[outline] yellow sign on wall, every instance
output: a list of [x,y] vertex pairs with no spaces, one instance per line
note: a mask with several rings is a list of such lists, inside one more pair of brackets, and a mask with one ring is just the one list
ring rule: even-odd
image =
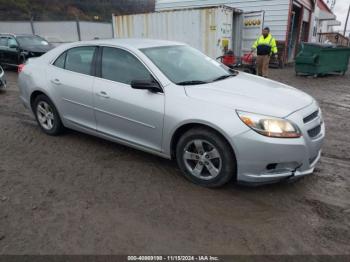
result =
[[260,26],[261,24],[261,20],[259,19],[256,19],[252,20],[245,20],[244,23],[245,26]]
[[228,49],[229,45],[229,40],[227,39],[222,39],[222,48],[224,49]]

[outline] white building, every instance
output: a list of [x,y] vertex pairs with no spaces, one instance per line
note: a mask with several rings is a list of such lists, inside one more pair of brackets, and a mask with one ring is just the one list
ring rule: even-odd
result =
[[312,29],[311,27],[312,15],[315,9],[315,0],[157,0],[155,10],[160,11],[209,6],[222,4],[243,10],[243,12],[255,12],[259,11],[263,12],[264,18],[264,26],[270,27],[272,33],[278,42],[281,56],[285,62],[293,60],[297,52],[297,48],[300,42],[304,41],[305,42],[310,40]]
[[313,42],[324,42],[324,38],[322,36],[323,33],[330,33],[334,32],[334,26],[340,26],[341,22],[336,20],[336,16],[324,1],[325,0],[317,0],[317,2],[314,14],[312,33],[310,41]]

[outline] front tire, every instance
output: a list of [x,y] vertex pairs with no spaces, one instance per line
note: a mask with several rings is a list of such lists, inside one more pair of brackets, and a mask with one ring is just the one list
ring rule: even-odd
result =
[[57,110],[56,108],[50,99],[45,95],[39,95],[35,100],[34,102],[33,111],[35,115],[37,121],[42,131],[47,134],[52,136],[56,136],[62,133],[64,129],[64,128]]
[[185,176],[188,179],[194,183],[205,187],[209,187],[213,188],[222,186],[229,182],[232,178],[236,176],[236,160],[232,149],[225,139],[215,132],[206,128],[195,128],[188,131],[182,135],[177,144],[176,151],[176,157],[178,165]]

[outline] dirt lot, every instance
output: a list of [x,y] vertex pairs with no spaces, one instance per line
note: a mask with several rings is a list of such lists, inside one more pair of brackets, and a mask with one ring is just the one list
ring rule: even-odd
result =
[[272,78],[300,88],[318,99],[322,107],[327,127],[327,135],[323,157],[315,173],[295,183],[286,183],[254,188],[239,186],[232,184],[218,190],[210,190],[193,185],[183,178],[173,162],[86,135],[70,131],[60,137],[53,138],[43,134],[33,119],[19,103],[15,72],[7,72],[10,89],[0,93],[0,254],[200,254],[350,254],[350,77],[330,76],[317,79],[302,77],[295,77],[292,68],[272,71]]

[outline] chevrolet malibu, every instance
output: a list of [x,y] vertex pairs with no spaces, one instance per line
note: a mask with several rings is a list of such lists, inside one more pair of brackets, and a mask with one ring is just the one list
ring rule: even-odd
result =
[[313,173],[314,167],[320,158],[325,129],[319,104],[310,96],[292,87],[270,80],[231,70],[200,52],[184,44],[175,42],[139,39],[117,39],[74,43],[61,46],[38,58],[30,59],[26,64],[19,67],[19,77],[20,97],[26,107],[32,111],[42,131],[49,135],[59,135],[66,127],[136,148],[170,159],[175,159],[184,176],[194,183],[208,187],[219,187],[232,180],[244,183],[268,183],[297,178]]

